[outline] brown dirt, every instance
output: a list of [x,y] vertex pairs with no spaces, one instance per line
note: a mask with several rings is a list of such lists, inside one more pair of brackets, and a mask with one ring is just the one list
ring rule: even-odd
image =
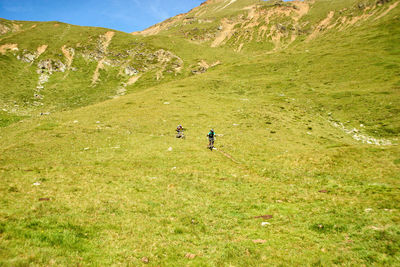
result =
[[197,255],[190,253],[188,253],[184,256],[189,259],[194,259],[196,256]]
[[19,25],[14,23],[12,24],[13,28],[13,32],[16,32],[21,30],[21,25]]
[[5,45],[0,45],[0,52],[3,56],[7,51],[8,50],[18,50],[18,44],[3,44]]
[[397,2],[393,3],[393,4],[389,6],[389,8],[377,17],[374,20],[374,21],[379,19],[385,16],[399,4],[399,2]]
[[72,63],[74,56],[74,51],[72,49],[68,49],[65,44],[61,49],[63,53],[66,58],[67,62],[66,61],[67,68],[71,68],[69,67],[73,64]]
[[215,39],[211,45],[211,47],[216,47],[220,45],[224,42],[225,39],[228,39],[233,35],[234,31],[235,33],[234,28],[236,24],[235,22],[230,22],[228,19],[224,18],[221,22],[222,27],[223,27],[222,29],[217,35]]
[[99,70],[104,68],[104,61],[105,59],[104,58],[99,61],[95,71],[92,78],[92,85],[96,83],[98,80],[100,75]]
[[308,13],[310,9],[310,5],[308,3],[299,1],[293,1],[292,4],[298,9],[295,9],[296,16],[294,17],[296,21],[296,22],[300,20],[304,15],[308,14]]
[[139,76],[134,76],[130,77],[127,83],[127,85],[131,85],[137,82],[141,76],[142,75],[137,75]]
[[38,58],[41,54],[45,52],[48,46],[49,45],[42,45],[37,48],[37,53],[36,57]]
[[2,24],[0,24],[0,34],[4,34],[10,31],[10,29],[6,26]]
[[238,52],[242,52],[241,51],[244,45],[244,43],[241,43],[237,49],[236,51]]
[[328,28],[329,24],[330,24],[333,17],[335,13],[334,11],[330,11],[325,19],[321,21],[311,34],[310,34],[306,40],[307,41],[309,41],[316,38],[320,33],[322,31],[327,28]]

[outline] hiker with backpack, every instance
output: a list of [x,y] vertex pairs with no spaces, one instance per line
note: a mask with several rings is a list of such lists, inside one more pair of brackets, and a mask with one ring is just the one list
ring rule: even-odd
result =
[[214,147],[214,143],[216,134],[215,133],[213,129],[211,129],[207,135],[209,140],[209,144],[208,147],[211,151]]
[[178,125],[176,129],[177,134],[176,137],[177,138],[184,138],[184,133],[183,135],[184,127],[183,129],[182,125]]

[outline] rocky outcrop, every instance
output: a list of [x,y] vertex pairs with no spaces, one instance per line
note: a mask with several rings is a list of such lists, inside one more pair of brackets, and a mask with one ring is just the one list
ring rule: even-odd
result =
[[127,67],[125,67],[124,70],[125,75],[131,76],[136,75],[140,72],[133,67],[129,66]]
[[47,72],[49,73],[58,72],[65,72],[66,69],[66,65],[59,60],[48,59],[40,61],[37,65],[38,67],[38,73],[43,73]]
[[208,64],[206,61],[202,60],[197,64],[196,68],[195,68],[191,70],[192,74],[202,74],[206,72],[207,72],[207,70],[221,64],[221,62],[219,61],[217,61],[211,64]]

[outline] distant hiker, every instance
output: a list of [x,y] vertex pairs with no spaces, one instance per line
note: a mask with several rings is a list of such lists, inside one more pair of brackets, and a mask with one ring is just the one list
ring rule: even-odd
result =
[[211,151],[214,147],[215,135],[216,135],[213,129],[211,129],[208,134],[207,137],[208,135],[209,143],[208,147]]
[[182,125],[178,125],[176,129],[177,134],[176,137],[177,138],[184,138],[184,133],[183,135],[184,127],[183,129]]

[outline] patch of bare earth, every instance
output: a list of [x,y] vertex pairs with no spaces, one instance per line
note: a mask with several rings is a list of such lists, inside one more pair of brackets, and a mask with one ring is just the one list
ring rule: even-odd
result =
[[10,31],[10,28],[5,25],[1,24],[0,25],[0,35],[5,34]]
[[137,75],[139,76],[134,76],[130,77],[127,83],[127,85],[131,85],[136,83],[139,79],[141,76],[142,75]]
[[393,3],[393,4],[389,6],[389,8],[373,20],[377,20],[385,16],[392,10],[397,7],[397,6],[399,3],[400,2],[397,2]]
[[16,32],[21,30],[21,25],[23,24],[17,24],[14,23],[12,24],[13,28],[13,32]]
[[8,50],[17,51],[18,49],[18,44],[3,44],[5,45],[0,45],[0,52],[3,56]]
[[307,37],[306,41],[309,41],[316,38],[320,33],[322,31],[328,28],[329,24],[330,24],[335,13],[334,11],[330,11],[325,19],[320,22],[311,34]]
[[74,56],[74,49],[72,48],[67,48],[65,44],[61,49],[63,53],[66,58],[66,62],[67,68],[71,68],[70,67],[72,64]]
[[[255,32],[257,42],[261,42],[269,38],[275,47],[274,51],[282,46],[284,38],[290,37],[289,41],[286,46],[296,40],[297,36],[296,32],[294,31],[289,32],[285,27],[274,25],[273,21],[277,18],[288,17],[293,21],[295,28],[299,27],[299,20],[309,12],[311,2],[296,1],[292,1],[290,6],[276,6],[266,9],[254,4],[243,9],[248,11],[247,17],[241,28],[242,28],[244,33],[239,36],[237,40],[242,40],[252,41]],[[241,44],[236,51],[240,51],[242,48]]]
[[222,26],[222,30],[218,33],[214,41],[212,42],[211,47],[216,47],[222,44],[223,44],[224,40],[226,39],[230,39],[234,33],[234,28],[236,24],[235,22],[230,22],[228,19],[224,18],[221,22]]
[[237,49],[236,51],[238,52],[242,52],[241,51],[244,45],[244,43],[241,43]]
[[37,50],[36,56],[37,58],[47,50],[48,45],[42,45],[38,47]]

